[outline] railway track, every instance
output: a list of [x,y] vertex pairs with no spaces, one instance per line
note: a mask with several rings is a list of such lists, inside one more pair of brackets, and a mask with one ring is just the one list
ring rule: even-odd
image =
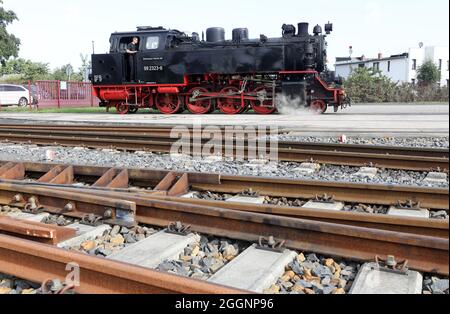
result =
[[[40,282],[50,278],[63,278],[67,274],[66,267],[67,263],[76,263],[82,272],[81,283],[75,292],[84,293],[222,293],[264,292],[277,278],[282,276],[287,265],[299,258],[293,250],[312,252],[337,259],[343,258],[363,262],[373,260],[375,256],[395,255],[398,259],[407,259],[411,268],[421,271],[448,275],[448,238],[382,230],[283,217],[275,217],[264,214],[246,213],[227,209],[176,203],[171,201],[153,200],[133,195],[134,201],[104,197],[47,188],[28,187],[1,183],[0,188],[0,204],[9,203],[11,207],[30,209],[29,204],[39,205],[40,211],[33,213],[13,213],[12,217],[0,217],[0,249],[0,271],[35,282]],[[155,272],[156,265],[163,265],[167,257],[182,254],[182,250],[195,242],[193,232],[246,241],[250,243],[240,253],[204,281],[193,280]],[[113,226],[121,225],[130,228],[138,225],[159,226],[162,230],[105,258],[89,256],[66,250],[88,240],[87,233],[94,238]],[[60,227],[33,222],[36,216],[49,214],[62,215],[84,221],[86,216],[94,214],[103,218],[100,224],[77,227],[68,226]],[[249,281],[229,280],[242,265],[251,265],[269,271],[266,275],[261,274]],[[287,249],[269,251],[251,243],[261,243],[261,236],[269,238],[274,234],[285,241]],[[190,230],[182,225],[172,230],[174,218],[191,225]],[[261,257],[261,253],[265,257],[256,265],[248,262],[255,258]],[[264,284],[255,286],[253,280]],[[78,228],[85,233],[74,232]]]
[[[321,209],[307,206],[310,201],[329,203],[362,204],[387,208],[400,204],[407,211],[416,211],[415,204],[432,211],[449,211],[448,189],[372,184],[361,184],[222,175],[209,173],[190,173],[156,170],[114,168],[43,163],[29,163],[0,161],[0,272],[35,282],[41,282],[51,278],[65,279],[67,262],[76,262],[82,271],[81,285],[75,288],[76,293],[177,293],[228,294],[264,292],[278,293],[281,279],[292,273],[304,253],[322,256],[315,265],[334,262],[332,269],[348,262],[361,264],[394,255],[397,260],[407,260],[410,268],[425,274],[448,276],[448,219],[416,218]],[[192,278],[166,273],[165,267],[193,263],[194,257],[182,252],[195,250],[199,235],[246,243],[245,247],[204,278]],[[118,226],[129,230],[149,226],[159,231],[132,244],[124,243],[119,251],[101,257],[74,252],[73,247],[87,244]],[[291,198],[301,202],[299,207],[264,203],[232,202],[215,199],[192,198],[192,193],[211,193],[239,197],[254,192],[250,197]],[[41,215],[70,219],[73,225],[61,227],[40,223]],[[334,145],[336,150],[343,147],[349,150],[343,154],[367,155],[369,147]],[[427,156],[408,156],[412,159],[424,160],[449,158],[443,150],[438,158],[433,150],[423,150]],[[347,285],[333,289],[333,293],[349,292],[352,279],[340,277]],[[393,156],[398,160],[404,158],[404,150],[393,150],[386,156]],[[20,210],[2,217],[1,206]],[[326,153],[325,148],[317,144],[308,144],[315,152]],[[259,268],[256,277],[242,275],[252,273],[248,265]],[[312,289],[293,286],[309,294]],[[284,243],[283,249],[273,250],[279,243]],[[118,141],[114,134],[109,140]],[[163,130],[158,136],[164,138]]]
[[[139,128],[117,127],[119,128],[85,126],[81,127],[63,126],[48,126],[0,125],[0,140],[15,143],[19,143],[43,145],[60,145],[64,146],[111,149],[130,151],[145,151],[163,153],[171,153],[175,142],[189,144],[191,152],[199,151],[205,154],[215,154],[214,150],[205,149],[205,145],[210,144],[204,133],[198,134],[193,128],[183,131],[174,138],[170,137],[171,128]],[[382,168],[423,171],[438,169],[448,171],[449,156],[448,149],[408,148],[356,145],[346,145],[286,142],[278,142],[277,156],[280,161],[297,162],[312,161],[323,164],[358,166],[372,165]],[[257,145],[255,141],[256,134],[250,134],[243,131],[238,131],[233,134],[234,140],[232,145],[224,138],[215,144],[221,144],[223,156],[249,158]],[[181,134],[185,134],[189,133],[189,139],[178,138]],[[269,153],[271,143],[267,143],[265,153]],[[224,129],[218,130],[222,135],[227,133]]]
[[[207,191],[221,193],[237,194],[250,189],[264,196],[309,199],[326,194],[333,197],[337,201],[390,206],[399,203],[404,203],[409,201],[418,202],[425,208],[440,210],[449,210],[448,189],[410,186],[405,186],[374,184],[363,184],[343,182],[328,182],[312,180],[297,180],[289,179],[224,175],[213,173],[190,173],[162,170],[115,168],[47,163],[12,162],[0,161],[0,180],[12,180],[35,179],[28,184],[52,184],[56,183],[65,187],[74,188],[73,184],[78,182],[95,185],[89,189],[105,189],[108,183],[110,188],[116,188],[120,191],[128,191],[130,186],[137,188],[152,189],[150,193],[159,193],[159,195],[170,196],[191,191]],[[131,189],[135,192],[142,191]]]
[[[54,182],[46,186],[37,186],[2,180],[0,184],[0,205],[17,208],[27,213],[13,213],[12,217],[0,218],[0,271],[15,276],[35,282],[41,282],[50,278],[65,279],[67,263],[79,264],[81,275],[81,285],[75,288],[76,293],[180,293],[227,294],[263,292],[273,287],[276,278],[281,278],[287,265],[299,258],[296,252],[313,253],[337,260],[350,260],[359,263],[371,261],[377,256],[393,255],[400,260],[407,259],[411,268],[423,272],[448,276],[448,221],[436,221],[420,219],[404,219],[389,217],[378,217],[333,213],[322,211],[306,210],[295,213],[264,213],[250,210],[246,204],[232,204],[191,201],[175,196],[166,195],[179,189],[168,186],[168,190],[149,191],[142,195],[135,190],[125,191],[110,186],[104,189],[76,188]],[[247,246],[231,262],[221,266],[217,272],[201,281],[156,271],[177,255],[182,254],[184,247],[194,244],[192,233],[209,235],[248,242]],[[104,258],[77,253],[70,249],[75,245],[89,245],[89,241],[118,225],[129,229],[135,226],[153,226],[161,231]],[[34,222],[39,215],[61,215],[74,221],[95,221],[101,224],[80,227],[84,233],[74,233],[72,226],[58,227]],[[268,274],[247,281],[226,279],[235,277],[247,271],[243,265],[256,265],[252,260],[260,257],[261,253],[265,256],[255,267]],[[262,238],[269,238],[274,235],[286,244],[284,250],[270,252],[257,248]],[[190,226],[189,233],[172,234],[167,227],[178,221]],[[150,171],[146,175],[152,178],[155,173]],[[257,286],[252,285],[256,281],[265,283]],[[167,251],[166,247],[176,251]],[[335,292],[344,290],[335,288]],[[208,178],[212,183],[215,178]]]
[[[63,165],[30,163],[24,164],[3,163],[3,169],[9,169],[8,180],[1,181],[23,187],[43,188],[50,187],[69,193],[83,192],[90,195],[133,202],[145,209],[149,201],[165,201],[175,205],[179,208],[198,208],[207,207],[304,219],[367,228],[448,238],[448,220],[442,220],[400,217],[340,211],[327,211],[304,207],[299,208],[295,207],[238,203],[185,198],[182,196],[193,190],[197,191],[240,192],[250,186],[256,191],[261,191],[263,195],[312,198],[321,193],[330,193],[338,200],[345,201],[349,200],[371,204],[377,203],[389,206],[399,202],[405,202],[410,198],[436,209],[448,209],[448,190],[410,187],[399,187],[372,185],[353,185],[312,181],[300,181],[227,176],[223,177],[217,174],[179,173],[164,171],[133,169],[113,169],[83,166],[67,167]],[[75,181],[90,183],[90,186],[74,186]],[[34,182],[19,181],[25,178],[35,178]],[[9,195],[3,202],[7,204],[13,195]],[[73,201],[66,200],[62,207]],[[368,188],[373,190],[373,194],[367,193]]]

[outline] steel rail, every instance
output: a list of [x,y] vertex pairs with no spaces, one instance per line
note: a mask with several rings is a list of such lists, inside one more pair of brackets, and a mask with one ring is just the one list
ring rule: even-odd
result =
[[33,201],[34,207],[29,208],[39,213],[40,209],[50,212],[62,214],[75,218],[81,219],[87,215],[92,214],[99,216],[105,219],[105,223],[118,224],[130,227],[136,224],[135,217],[136,207],[135,203],[115,198],[107,197],[100,195],[94,195],[80,192],[68,191],[63,191],[56,189],[40,187],[27,186],[19,184],[0,182],[0,204],[21,208],[26,208]]
[[246,212],[250,212],[304,219],[321,221],[345,225],[349,225],[363,227],[420,235],[425,235],[444,238],[448,238],[449,222],[448,220],[408,217],[399,217],[387,215],[352,212],[323,210],[300,207],[296,207],[252,204],[187,198],[167,196],[163,194],[157,194],[131,189],[115,189],[88,187],[75,187],[71,185],[57,185],[44,183],[27,182],[12,180],[6,182],[20,185],[44,188],[51,188],[60,190],[65,192],[76,193],[80,192],[100,196],[109,195],[107,196],[114,199],[129,200],[131,196],[138,197],[142,199],[161,200],[203,206],[236,210]]
[[[238,194],[250,188],[261,195],[273,197],[280,197],[309,199],[325,194],[332,196],[338,201],[390,206],[400,202],[414,201],[420,203],[423,207],[431,209],[449,210],[449,188],[435,188],[412,186],[373,184],[362,184],[346,182],[321,181],[313,180],[297,180],[291,179],[225,175],[202,173],[188,173],[192,190],[234,194]],[[155,187],[171,171],[163,170],[118,168],[128,170],[129,177],[133,185],[145,187]],[[74,165],[74,172],[77,177],[84,177],[87,181],[96,182],[91,177],[101,177],[110,167],[82,166]],[[46,173],[59,164],[49,163],[23,163],[27,172]],[[0,161],[0,165],[5,164],[7,161]]]
[[411,268],[421,271],[449,275],[448,262],[449,239],[381,230],[345,225],[255,213],[243,212],[227,209],[155,200],[145,200],[137,198],[129,198],[136,202],[137,209],[136,218],[139,222],[150,225],[165,226],[174,221],[179,221],[192,226],[193,230],[202,233],[255,242],[259,240],[260,236],[274,236],[280,239],[286,240],[286,246],[293,249],[333,256],[365,261],[372,260],[377,255],[394,255],[400,259],[407,259]]
[[353,212],[336,211],[320,210],[308,208],[250,204],[208,200],[194,199],[153,195],[151,196],[135,193],[137,197],[152,199],[183,203],[202,206],[229,209],[246,212],[251,212],[272,215],[303,219],[320,221],[338,224],[392,231],[397,232],[445,238],[449,239],[449,221],[445,220],[421,218],[409,217],[398,217],[386,215],[372,214]]
[[[267,237],[272,236],[286,241],[286,246],[292,249],[332,256],[336,256],[361,261],[368,261],[373,260],[375,256],[395,255],[399,259],[407,259],[411,268],[420,271],[448,275],[448,260],[449,240],[444,238],[383,230],[302,219],[247,212],[175,202],[136,197],[130,195],[126,200],[136,204],[136,221],[140,223],[155,226],[165,227],[174,221],[178,221],[191,226],[193,231],[201,233],[252,242],[257,242],[261,236]],[[54,209],[49,212],[59,214],[67,214],[63,211]],[[92,194],[86,197],[91,198]]]
[[[138,197],[132,194],[122,198],[122,203],[136,210],[133,218],[135,222],[149,225],[165,227],[176,220],[192,226],[192,230],[201,233],[253,242],[258,241],[261,235],[266,237],[273,236],[286,241],[287,247],[303,251],[364,261],[372,260],[377,255],[381,256],[392,255],[402,259],[408,259],[411,267],[420,271],[443,274],[448,274],[448,256],[449,242],[448,238],[420,235],[318,221],[239,211],[230,209]],[[118,203],[114,198],[118,194],[102,192],[102,198],[88,193],[76,192],[54,188],[44,188],[28,187],[11,184],[0,184],[2,199],[6,190],[6,199],[0,200],[2,204],[10,204],[10,200],[15,193],[22,193],[34,197],[38,196],[46,211],[56,214],[61,214],[73,217],[92,212],[101,217],[107,217],[106,213],[113,209],[106,207],[95,207],[109,199],[109,203]],[[92,208],[87,207],[80,212],[71,210],[67,211],[65,205],[70,197],[74,203],[73,208],[78,208],[79,204],[94,203]],[[116,224],[124,222],[118,218],[109,223]],[[11,205],[23,207],[25,203],[17,204]]]
[[[106,191],[94,190],[87,188],[81,188],[84,193],[95,195],[107,195],[112,198],[119,198],[125,200],[135,200],[134,196],[142,200],[155,200],[166,201],[197,206],[202,206],[226,209],[253,213],[257,213],[285,217],[298,218],[308,220],[328,222],[330,223],[398,232],[437,237],[449,239],[449,220],[408,217],[399,217],[386,215],[339,211],[322,210],[307,208],[250,204],[210,200],[194,199],[156,195],[150,195],[138,192],[129,193],[117,191]],[[54,188],[64,191],[79,192],[80,188],[64,187],[59,186]]]
[[[85,125],[81,126],[65,125],[25,125],[21,124],[5,125],[0,124],[0,132],[40,132],[44,131],[47,134],[54,134],[75,136],[79,135],[95,137],[103,136],[108,137],[130,137],[134,139],[164,139],[167,141],[173,141],[178,139],[171,137],[171,133],[175,130],[175,134],[179,132],[183,134],[186,131],[197,136],[201,134],[205,137],[209,138],[211,129],[174,126],[159,127],[119,126],[103,126]],[[292,149],[315,150],[344,152],[411,156],[432,157],[449,158],[449,148],[443,148],[404,147],[392,146],[348,144],[316,143],[289,141],[277,141],[282,148]],[[251,131],[243,129],[241,130],[230,127],[215,128],[223,133],[228,131],[232,135],[253,135]]]
[[[363,166],[371,164],[377,167],[421,171],[428,171],[434,169],[441,169],[448,172],[448,149],[418,149],[376,146],[341,145],[287,142],[277,142],[277,158],[282,161],[301,162],[312,160],[319,163],[336,165]],[[178,142],[178,146],[184,143],[190,144],[190,152],[201,152],[205,154],[214,154],[206,148],[209,141],[190,138],[186,141],[182,139],[158,136],[130,131],[130,133],[110,133],[106,132],[96,133],[79,131],[75,134],[70,131],[38,130],[0,130],[0,139],[6,140],[17,143],[32,143],[40,145],[51,145],[82,146],[92,148],[112,148],[130,151],[148,151],[164,153],[172,153],[173,145]],[[224,139],[217,143],[222,147],[222,155],[230,157],[238,157],[248,159],[255,158],[260,152],[253,150],[258,144],[253,140],[232,141],[232,146]],[[265,154],[270,148],[271,143],[266,143]]]
[[76,293],[87,294],[236,294],[249,293],[244,291],[173,275],[97,257],[61,249],[55,247],[0,234],[0,272],[34,282],[42,282],[50,278],[54,279],[58,278],[63,282],[69,273],[66,269],[67,265],[78,265],[80,270],[80,285],[74,289]]
[[[189,132],[191,134],[203,133],[206,128],[186,125],[186,126],[175,125],[171,126],[164,125],[158,126],[127,126],[115,124],[113,125],[101,125],[83,124],[77,123],[76,125],[68,124],[70,125],[48,124],[0,124],[0,130],[3,131],[7,130],[12,131],[18,130],[19,131],[29,130],[44,131],[50,131],[54,132],[59,131],[68,131],[72,132],[95,133],[103,132],[105,133],[124,134],[131,133],[135,135],[139,133],[152,136],[169,138],[175,127],[179,131]],[[249,131],[244,128],[246,127],[232,126],[216,126],[213,130],[220,130],[224,135],[226,132],[237,135],[248,135]],[[270,135],[271,133],[269,129],[265,128],[260,128],[259,133]]]
[[430,188],[414,186],[387,185],[377,184],[362,184],[346,182],[283,179],[279,178],[249,177],[222,175],[220,185],[202,184],[193,184],[192,187],[195,190],[223,193],[237,194],[250,188],[261,195],[276,197],[299,198],[309,199],[314,198],[318,195],[326,194],[333,197],[337,201],[383,205],[393,205],[399,202],[406,202],[410,200],[420,203],[422,207],[433,209],[449,209],[449,190],[444,188]]

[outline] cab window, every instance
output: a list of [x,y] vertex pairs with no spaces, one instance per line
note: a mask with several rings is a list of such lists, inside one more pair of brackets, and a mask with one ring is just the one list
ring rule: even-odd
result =
[[[133,40],[134,36],[128,36],[126,37],[121,37],[119,43],[118,52],[122,53],[126,52],[128,46]],[[139,46],[139,43],[138,44]]]
[[151,37],[147,37],[146,42],[146,49],[149,50],[155,50],[159,48],[159,44],[160,40],[159,36],[149,36]]

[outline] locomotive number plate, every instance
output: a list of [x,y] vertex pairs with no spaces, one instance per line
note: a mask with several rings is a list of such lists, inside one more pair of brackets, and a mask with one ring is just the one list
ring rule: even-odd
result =
[[163,71],[164,69],[164,67],[162,66],[144,66],[144,71]]

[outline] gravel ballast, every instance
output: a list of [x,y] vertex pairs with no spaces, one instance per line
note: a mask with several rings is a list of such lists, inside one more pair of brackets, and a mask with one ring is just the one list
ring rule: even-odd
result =
[[0,274],[0,295],[11,294],[36,294],[40,293],[40,289],[41,285],[7,275],[3,274]]
[[[346,144],[369,145],[405,147],[424,148],[449,148],[449,137],[416,137],[412,138],[406,137],[361,137],[347,136]],[[276,137],[279,141],[306,142],[304,143],[316,143],[339,144],[340,142],[339,137],[313,137],[307,136],[285,135],[280,135]]]
[[[66,164],[134,168],[160,169],[176,171],[211,173],[218,173],[226,175],[256,176],[265,177],[275,177],[305,180],[340,181],[358,183],[390,184],[399,185],[411,185],[429,187],[448,187],[448,180],[444,183],[428,183],[424,182],[427,172],[420,172],[397,170],[380,170],[374,178],[354,176],[359,171],[359,167],[324,165],[314,174],[306,175],[297,170],[301,163],[283,162],[278,163],[239,161],[207,157],[199,160],[186,155],[171,156],[167,154],[158,154],[139,152],[135,153],[123,152],[112,150],[95,150],[80,148],[52,147],[38,147],[34,145],[14,145],[2,143],[0,147],[0,160],[36,162],[52,162]],[[55,158],[51,160],[46,159],[46,150],[54,150]]]

